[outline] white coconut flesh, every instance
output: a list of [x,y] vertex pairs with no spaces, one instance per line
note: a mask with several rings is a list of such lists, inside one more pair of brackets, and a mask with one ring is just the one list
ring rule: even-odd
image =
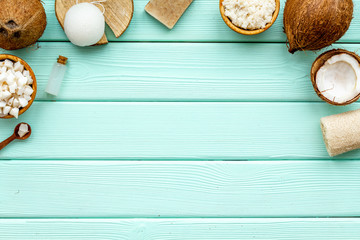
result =
[[19,128],[18,134],[20,137],[24,137],[28,132],[29,134],[29,129],[27,124],[21,124]]
[[358,95],[360,94],[360,65],[356,58],[348,54],[341,54],[335,55],[327,60],[323,66],[318,70],[316,77],[316,84],[318,89],[324,97],[333,102],[341,104],[354,99]]

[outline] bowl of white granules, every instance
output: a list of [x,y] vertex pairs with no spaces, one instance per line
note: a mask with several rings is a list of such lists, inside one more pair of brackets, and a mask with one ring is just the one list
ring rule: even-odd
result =
[[16,56],[5,54],[1,54],[0,57],[0,118],[4,118],[6,119],[13,118],[17,118],[27,110],[32,104],[35,98],[37,90],[37,85],[35,75],[32,69],[25,61],[20,58]]
[[270,28],[276,20],[278,16],[280,9],[280,0],[220,0],[220,12],[223,19],[230,29],[238,33],[246,35],[255,35],[263,32]]

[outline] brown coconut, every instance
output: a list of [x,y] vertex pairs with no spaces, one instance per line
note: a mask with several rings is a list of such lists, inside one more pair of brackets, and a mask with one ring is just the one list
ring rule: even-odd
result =
[[285,5],[284,14],[284,30],[288,38],[289,52],[293,53],[299,50],[319,50],[332,44],[341,38],[345,34],[349,27],[353,16],[353,4],[352,0],[287,0]]
[[314,62],[311,69],[311,79],[313,87],[317,95],[323,100],[331,105],[340,106],[348,105],[355,102],[359,100],[360,96],[360,94],[348,101],[343,103],[339,103],[334,101],[332,101],[325,97],[318,88],[316,82],[317,73],[322,66],[332,57],[339,54],[347,54],[355,58],[359,63],[360,65],[360,58],[356,53],[352,52],[342,49],[335,49],[328,51],[320,55]]
[[23,48],[30,45],[34,44],[42,35],[46,27],[46,16],[44,8],[40,0],[0,0],[0,47],[7,50],[13,50]]

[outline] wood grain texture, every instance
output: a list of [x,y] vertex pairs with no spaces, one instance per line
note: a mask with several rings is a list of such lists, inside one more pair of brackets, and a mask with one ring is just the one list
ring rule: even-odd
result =
[[128,27],[132,19],[134,10],[134,5],[133,0],[108,0],[103,3],[102,3],[105,8],[105,12],[104,14],[106,22],[111,29],[116,38],[119,38],[125,31]]
[[[292,55],[288,53],[285,44],[191,43],[111,43],[105,46],[85,48],[79,48],[69,43],[41,43],[39,49],[33,50],[27,49],[11,52],[25,59],[35,71],[39,85],[37,100],[96,101],[321,101],[314,92],[310,78],[311,66],[317,55],[309,52]],[[68,71],[61,88],[58,98],[51,97],[44,92],[52,67],[59,54],[69,58]],[[359,44],[345,44],[334,47],[344,47],[354,52],[360,48]]]
[[33,220],[28,219],[18,220],[0,220],[0,240],[16,240],[20,239],[33,240],[45,239],[50,240],[61,240],[65,239],[80,240],[115,240],[113,239],[135,240],[139,239],[144,240],[197,240],[201,239],[206,240],[222,240],[226,239],[233,240],[257,239],[264,240],[274,239],[279,240],[310,240],[314,239],[321,240],[358,240],[360,233],[360,223],[359,219],[346,219],[343,218],[339,219],[165,219],[161,220],[151,219],[100,219],[78,220],[55,219]]
[[[264,160],[287,159],[329,159],[322,137],[319,118],[337,113],[360,108],[360,104],[354,104],[349,107],[337,107],[328,105],[324,103],[74,103],[35,102],[31,108],[18,120],[3,120],[0,125],[0,137],[5,139],[19,121],[27,122],[32,126],[33,132],[32,137],[26,141],[14,144],[1,151],[0,159],[112,159],[177,160],[181,159],[192,160]],[[355,151],[337,157],[336,159],[360,159],[360,151]]]
[[[179,41],[234,42],[286,42],[286,37],[283,31],[283,9],[285,5],[285,0],[281,0],[281,9],[278,19],[269,30],[256,36],[244,36],[234,32],[224,23],[221,17],[219,9],[219,0],[198,0],[194,1],[175,26],[171,31],[145,12],[144,9],[149,0],[136,0],[134,3],[134,17],[127,31],[119,39],[116,39],[109,27],[107,30],[108,41]],[[55,15],[54,8],[54,0],[44,0],[44,4],[48,18],[48,26],[41,40],[44,41],[68,41],[57,21],[53,16]],[[359,42],[360,36],[360,18],[358,12],[354,11],[354,17],[349,30],[345,36],[339,41],[343,42]],[[355,10],[360,4],[360,0],[354,0]]]
[[40,217],[44,218],[69,217],[73,218],[82,217],[130,218],[145,217],[254,217],[297,217],[360,216],[360,161],[306,161],[216,162],[124,161],[0,161],[0,194],[0,217],[25,218]]

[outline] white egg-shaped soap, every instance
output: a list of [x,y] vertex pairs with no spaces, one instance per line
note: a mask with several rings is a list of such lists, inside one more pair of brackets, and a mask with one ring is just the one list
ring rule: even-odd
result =
[[104,33],[105,29],[105,20],[102,11],[97,7],[93,4],[89,3],[82,3],[74,5],[70,8],[66,14],[64,24],[64,29],[65,33],[70,41],[75,45],[83,47],[86,46],[90,46],[96,44],[102,37]]

